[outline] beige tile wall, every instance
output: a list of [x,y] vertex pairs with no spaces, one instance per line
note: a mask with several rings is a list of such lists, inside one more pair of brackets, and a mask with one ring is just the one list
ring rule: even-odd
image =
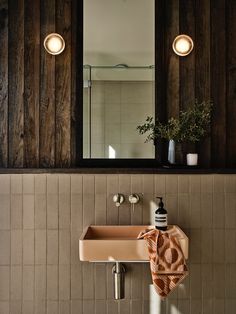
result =
[[[47,314],[61,313],[66,314],[188,314],[234,314],[236,306],[236,175],[109,175],[38,175],[0,175],[0,314],[7,314]],[[113,300],[111,265],[80,262],[78,256],[78,239],[84,227],[89,224],[144,224],[152,222],[155,205],[154,196],[164,196],[170,224],[177,224],[183,228],[190,238],[190,257],[189,261],[190,275],[178,289],[165,301],[161,302],[152,289],[148,264],[127,264],[126,285],[126,299],[118,302]],[[113,205],[112,196],[119,191],[127,196],[132,192],[140,193],[142,201],[132,210],[127,202],[118,209]]]

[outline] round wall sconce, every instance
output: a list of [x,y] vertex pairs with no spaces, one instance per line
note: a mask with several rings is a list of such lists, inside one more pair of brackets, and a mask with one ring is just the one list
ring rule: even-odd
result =
[[56,33],[52,33],[48,35],[47,35],[44,40],[44,47],[46,51],[50,54],[54,55],[58,55],[58,54],[62,53],[65,48],[65,42],[63,38],[60,34]]
[[180,56],[186,56],[191,53],[192,49],[193,51],[194,44],[192,39],[188,35],[182,34],[175,38],[173,42],[172,47],[175,53]]

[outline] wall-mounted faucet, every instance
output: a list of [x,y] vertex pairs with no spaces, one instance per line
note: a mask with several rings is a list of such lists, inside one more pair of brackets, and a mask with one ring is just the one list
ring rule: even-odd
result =
[[140,198],[138,194],[134,193],[130,195],[129,196],[129,202],[132,204],[137,204],[140,200]]
[[124,202],[125,198],[123,194],[117,193],[119,194],[115,194],[113,197],[113,201],[118,208],[123,202]]

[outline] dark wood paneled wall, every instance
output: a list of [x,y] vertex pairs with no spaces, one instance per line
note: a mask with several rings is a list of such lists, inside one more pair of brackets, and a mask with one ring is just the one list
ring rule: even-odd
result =
[[[180,110],[184,110],[197,99],[200,101],[207,100],[212,100],[214,105],[213,110],[211,129],[210,136],[197,145],[200,153],[200,165],[207,167],[236,167],[236,44],[236,1],[232,0],[170,0],[164,1],[165,19],[165,38],[164,42],[165,48],[165,87],[166,93],[164,110],[167,117],[174,116],[178,116]],[[174,37],[180,33],[184,33],[189,35],[193,38],[195,46],[193,51],[188,57],[179,57],[174,55],[171,47]]]
[[[17,0],[0,0],[0,166],[5,168],[72,167],[78,165],[76,161],[81,153],[77,144],[80,129],[79,120],[80,110],[78,109],[82,102],[76,99],[76,82],[82,81],[82,71],[75,71],[82,68],[82,50],[78,43],[78,34],[82,35],[82,13],[78,8],[80,1],[72,0]],[[156,109],[162,120],[172,116],[178,116],[180,110],[185,109],[194,102],[196,97],[199,101],[212,99],[214,106],[210,136],[199,145],[201,164],[206,167],[236,167],[236,4],[235,0],[156,0],[156,32],[157,70]],[[66,50],[60,55],[55,57],[46,53],[42,45],[44,38],[47,34],[55,31],[63,35],[66,42]],[[181,59],[172,52],[172,40],[180,33],[187,33],[193,38],[195,45],[194,51],[187,57]]]

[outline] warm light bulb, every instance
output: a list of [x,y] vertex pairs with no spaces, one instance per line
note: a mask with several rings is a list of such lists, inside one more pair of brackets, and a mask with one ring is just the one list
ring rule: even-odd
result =
[[180,56],[185,56],[191,53],[192,50],[194,45],[192,40],[189,36],[185,35],[178,35],[173,42],[173,44],[172,46],[175,53]]
[[56,33],[52,33],[47,36],[46,37],[44,41],[44,46],[47,52],[53,55],[57,55],[61,53],[64,50],[65,46],[65,42],[62,36]]

